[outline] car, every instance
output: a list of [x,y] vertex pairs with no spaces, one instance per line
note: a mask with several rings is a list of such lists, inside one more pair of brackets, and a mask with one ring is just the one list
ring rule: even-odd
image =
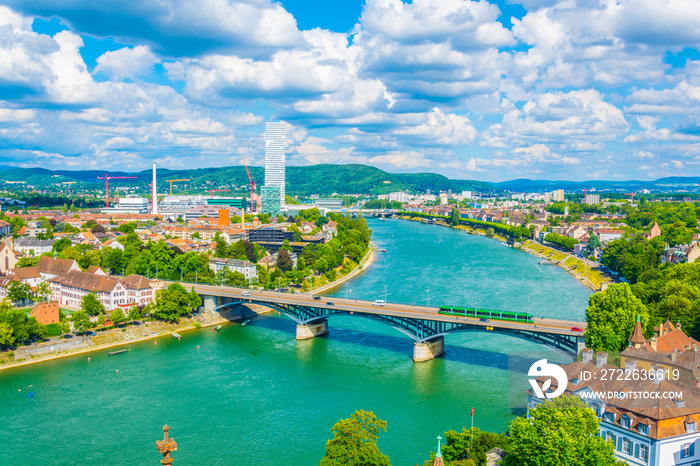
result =
[[582,332],[584,332],[584,330],[578,327],[571,327],[571,331]]
[[373,303],[374,306],[385,306],[386,304],[384,300],[375,300]]
[[326,302],[326,305],[331,305],[331,306],[335,304],[332,302]]
[[250,291],[245,290],[240,293],[244,296],[251,296],[251,295]]
[[482,322],[489,322],[489,319],[483,317],[479,319],[481,323]]
[[321,297],[319,296],[314,296],[313,299],[316,300],[321,300]]

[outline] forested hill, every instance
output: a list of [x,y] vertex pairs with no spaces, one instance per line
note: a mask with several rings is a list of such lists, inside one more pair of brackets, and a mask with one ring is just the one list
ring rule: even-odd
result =
[[[393,174],[367,165],[334,165],[327,164],[308,166],[286,166],[286,185],[287,193],[293,195],[308,195],[312,194],[329,195],[333,193],[354,194],[382,194],[400,190],[423,191],[428,189],[433,192],[446,191],[460,192],[464,190],[475,191],[491,191],[495,189],[493,184],[479,181],[461,180],[451,180],[442,175],[429,173],[407,174]],[[158,188],[161,193],[169,188],[168,179],[190,179],[177,188],[192,192],[199,190],[242,187],[248,184],[248,178],[244,166],[223,167],[183,170],[158,169]],[[90,170],[80,171],[59,170],[55,171],[41,168],[23,168],[0,170],[0,180],[6,189],[17,185],[5,182],[22,182],[38,188],[46,188],[66,182],[76,182],[72,186],[78,188],[97,188],[104,185],[104,181],[97,178],[105,175],[105,171]],[[136,176],[135,180],[115,180],[114,184],[123,186],[136,185],[146,190],[152,178],[151,169],[135,173],[109,171],[109,176]],[[264,184],[264,167],[250,167],[251,175],[260,187]]]

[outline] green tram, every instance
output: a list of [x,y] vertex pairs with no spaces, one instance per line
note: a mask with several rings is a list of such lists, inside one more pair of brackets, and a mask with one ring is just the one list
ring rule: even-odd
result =
[[438,313],[441,314],[460,316],[480,318],[485,318],[497,320],[533,323],[534,321],[532,314],[523,312],[513,312],[493,310],[457,307],[451,306],[440,306]]

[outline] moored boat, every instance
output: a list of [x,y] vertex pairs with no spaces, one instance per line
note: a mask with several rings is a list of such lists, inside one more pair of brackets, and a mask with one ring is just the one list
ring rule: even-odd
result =
[[129,350],[125,349],[122,349],[120,350],[115,351],[111,352],[108,352],[108,356],[110,356],[126,352]]
[[171,335],[176,338],[180,339],[181,337],[181,335],[175,332],[171,332]]
[[222,328],[222,325],[220,324],[218,325],[214,328],[211,330],[214,332],[216,332]]

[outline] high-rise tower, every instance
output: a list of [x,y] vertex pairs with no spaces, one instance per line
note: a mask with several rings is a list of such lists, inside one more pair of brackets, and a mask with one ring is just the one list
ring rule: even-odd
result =
[[281,122],[267,122],[265,134],[265,186],[280,187],[280,208],[284,207],[285,199],[285,123]]

